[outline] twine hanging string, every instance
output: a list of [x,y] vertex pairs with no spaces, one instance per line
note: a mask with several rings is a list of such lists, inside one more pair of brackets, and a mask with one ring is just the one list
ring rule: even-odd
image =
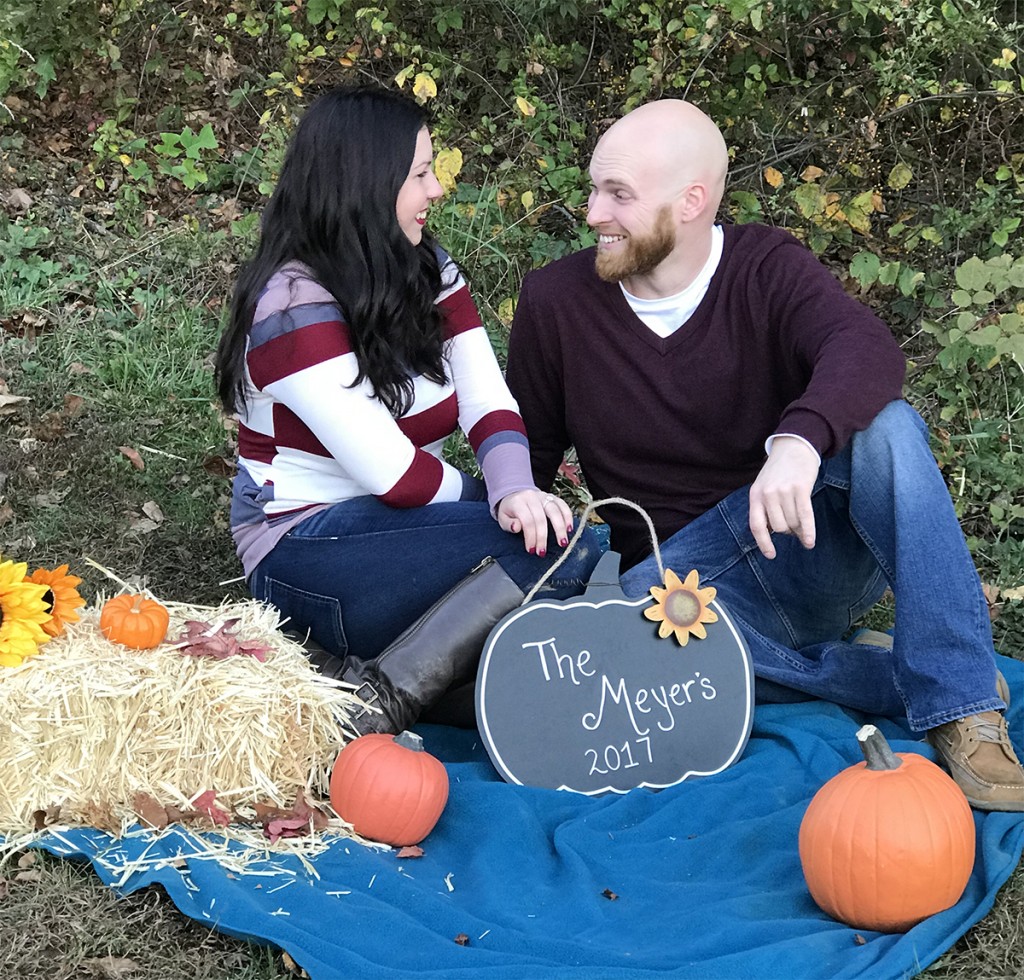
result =
[[525,596],[523,605],[532,600],[541,587],[566,560],[582,534],[586,525],[588,516],[599,507],[611,504],[619,504],[632,508],[642,516],[649,530],[653,552],[658,568],[661,582],[665,581],[665,572],[655,529],[651,518],[639,504],[621,497],[610,497],[601,500],[589,502],[578,520],[576,530],[562,554],[545,572]]

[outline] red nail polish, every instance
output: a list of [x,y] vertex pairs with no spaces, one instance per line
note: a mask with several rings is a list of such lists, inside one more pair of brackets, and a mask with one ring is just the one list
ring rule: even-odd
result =
[[568,542],[568,539],[560,539],[559,543],[562,548],[566,547]]
[[532,556],[532,554],[536,554],[536,548],[532,547],[528,549],[528,551]]
[[539,557],[545,557],[547,551],[543,550],[539,550],[537,553]]

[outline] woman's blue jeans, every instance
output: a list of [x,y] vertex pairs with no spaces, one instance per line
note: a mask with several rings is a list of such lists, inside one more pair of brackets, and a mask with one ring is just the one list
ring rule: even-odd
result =
[[[944,481],[929,447],[925,423],[905,401],[891,402],[840,454],[823,462],[812,496],[816,527],[816,546],[808,551],[792,535],[773,535],[778,557],[769,561],[759,552],[749,528],[749,487],[741,488],[660,545],[663,563],[681,575],[696,567],[704,584],[713,585],[746,639],[759,678],[863,711],[897,717],[905,714],[912,728],[919,731],[978,712],[1005,707],[996,694],[994,651],[987,605]],[[842,640],[856,622],[881,596],[888,584],[897,601],[892,651]],[[638,597],[660,581],[653,556],[622,574],[622,587],[628,596]]]
[[[484,501],[449,502],[408,509],[391,508],[370,496],[339,503],[306,519],[286,534],[249,577],[251,595],[276,606],[288,621],[288,628],[303,632],[337,656],[375,657],[486,557],[492,555],[525,594],[563,552],[551,534],[544,559],[525,552],[522,536],[503,532]],[[568,557],[538,592],[538,598],[567,598],[582,592],[601,553],[595,534],[587,528]]]

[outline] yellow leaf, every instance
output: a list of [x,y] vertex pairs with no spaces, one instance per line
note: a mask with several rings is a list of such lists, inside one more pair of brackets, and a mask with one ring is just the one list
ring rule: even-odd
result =
[[454,190],[456,183],[456,178],[460,171],[463,163],[463,157],[460,149],[456,148],[446,149],[437,151],[434,163],[434,173],[446,194],[450,193]]
[[801,179],[807,182],[812,182],[823,175],[825,173],[822,169],[815,166],[807,166],[801,174]]
[[120,162],[126,167],[132,163],[132,159],[129,155],[125,154],[121,154],[119,157]]
[[531,103],[521,96],[517,96],[515,101],[517,106],[522,114],[527,117],[533,117],[536,113],[536,108]]
[[534,202],[534,195],[532,191],[528,190],[521,195],[521,202],[526,210],[532,209]]
[[900,161],[894,165],[889,174],[887,180],[888,185],[895,190],[900,190],[907,186],[913,177],[913,173],[910,167]]
[[514,297],[508,297],[501,301],[497,310],[497,314],[500,321],[507,327],[511,324],[515,310],[516,302]]
[[1016,52],[1010,49],[1004,48],[1001,52],[1002,59],[1008,64],[1012,62],[1016,57]]
[[431,76],[424,72],[420,72],[415,76],[413,88],[413,93],[419,101],[424,102],[437,95],[437,88],[435,83]]
[[764,179],[771,187],[777,189],[783,184],[784,180],[783,176],[780,171],[773,167],[766,167],[763,173]]
[[871,234],[870,215],[875,211],[875,197],[873,192],[869,191],[856,196],[850,201],[845,210],[845,221],[855,230],[865,235]]
[[414,70],[415,65],[410,65],[405,68],[395,75],[394,80],[396,84],[400,89],[403,88],[405,83],[412,74]]
[[1024,586],[1003,590],[1003,598],[1009,599],[1013,601],[1017,601],[1024,600]]

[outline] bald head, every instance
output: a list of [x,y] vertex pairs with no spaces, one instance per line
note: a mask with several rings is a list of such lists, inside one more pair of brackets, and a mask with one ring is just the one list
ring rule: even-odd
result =
[[674,295],[695,279],[711,252],[713,226],[724,189],[729,156],[722,135],[712,120],[694,106],[682,100],[661,100],[639,107],[615,123],[599,140],[590,163],[591,190],[586,221],[597,234],[595,269],[604,280],[621,282],[632,295],[643,298]]
[[728,154],[725,142],[716,124],[696,106],[681,100],[666,99],[645,104],[632,111],[612,125],[600,139],[594,152],[593,164],[623,167],[654,191],[672,197],[688,184],[699,183],[707,189],[706,208],[713,217],[721,200],[728,166]]

